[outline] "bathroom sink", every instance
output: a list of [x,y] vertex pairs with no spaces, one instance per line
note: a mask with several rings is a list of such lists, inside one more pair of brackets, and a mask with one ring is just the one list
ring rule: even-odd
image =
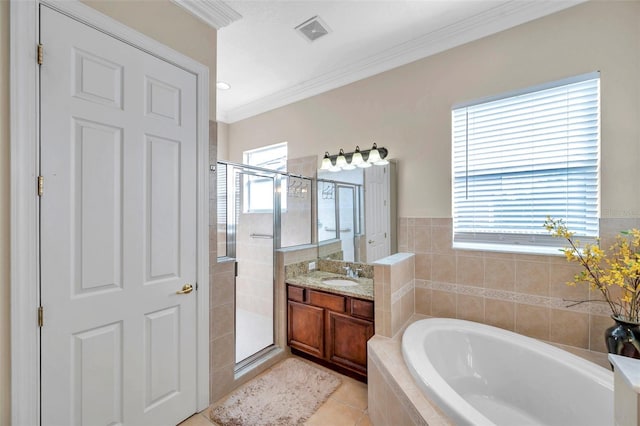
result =
[[359,284],[356,282],[348,279],[332,278],[327,278],[323,280],[323,284],[333,286],[340,286],[344,287],[351,286],[356,286]]

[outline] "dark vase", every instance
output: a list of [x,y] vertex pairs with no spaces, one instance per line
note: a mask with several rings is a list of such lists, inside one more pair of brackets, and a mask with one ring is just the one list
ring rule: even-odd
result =
[[605,336],[608,352],[614,354],[640,359],[640,323],[625,320],[615,316],[612,316],[616,324],[608,328],[605,332]]

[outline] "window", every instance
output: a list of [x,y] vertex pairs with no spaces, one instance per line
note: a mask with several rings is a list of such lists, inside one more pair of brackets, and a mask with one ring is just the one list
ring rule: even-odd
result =
[[[273,179],[253,176],[246,176],[244,182],[244,213],[271,211],[273,207],[274,188],[273,187]],[[287,142],[281,143],[243,152],[243,163],[249,165],[282,172],[287,172]],[[286,197],[281,197],[281,209],[286,209]],[[282,182],[282,186],[286,189],[287,182],[283,177]]]
[[592,73],[503,96],[454,107],[452,112],[453,178],[453,222],[455,247],[495,249],[509,245],[509,250],[540,252],[546,250],[537,247],[563,247],[565,242],[549,235],[543,226],[546,217],[563,218],[569,227],[584,242],[593,242],[598,235],[599,172],[599,73]]

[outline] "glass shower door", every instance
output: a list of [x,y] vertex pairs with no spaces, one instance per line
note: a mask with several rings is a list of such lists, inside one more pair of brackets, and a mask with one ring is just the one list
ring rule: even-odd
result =
[[236,364],[250,361],[264,350],[274,345],[274,244],[275,226],[274,215],[276,200],[276,180],[280,179],[273,174],[252,171],[248,169],[235,169],[233,182],[233,206],[235,222],[234,247],[237,269],[235,293]]
[[355,230],[356,218],[355,187],[338,184],[337,208],[338,218],[338,238],[342,241],[343,259],[347,261],[355,261],[355,238],[356,228]]

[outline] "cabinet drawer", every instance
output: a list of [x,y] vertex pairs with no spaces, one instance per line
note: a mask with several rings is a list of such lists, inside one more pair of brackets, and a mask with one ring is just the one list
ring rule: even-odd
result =
[[304,302],[305,290],[304,288],[296,287],[292,286],[288,286],[288,299],[291,300],[299,302]]
[[351,299],[350,313],[352,316],[374,320],[374,302],[370,301],[358,299]]
[[344,296],[342,296],[324,293],[312,290],[309,290],[309,303],[315,306],[323,307],[336,312],[345,312],[345,300]]

